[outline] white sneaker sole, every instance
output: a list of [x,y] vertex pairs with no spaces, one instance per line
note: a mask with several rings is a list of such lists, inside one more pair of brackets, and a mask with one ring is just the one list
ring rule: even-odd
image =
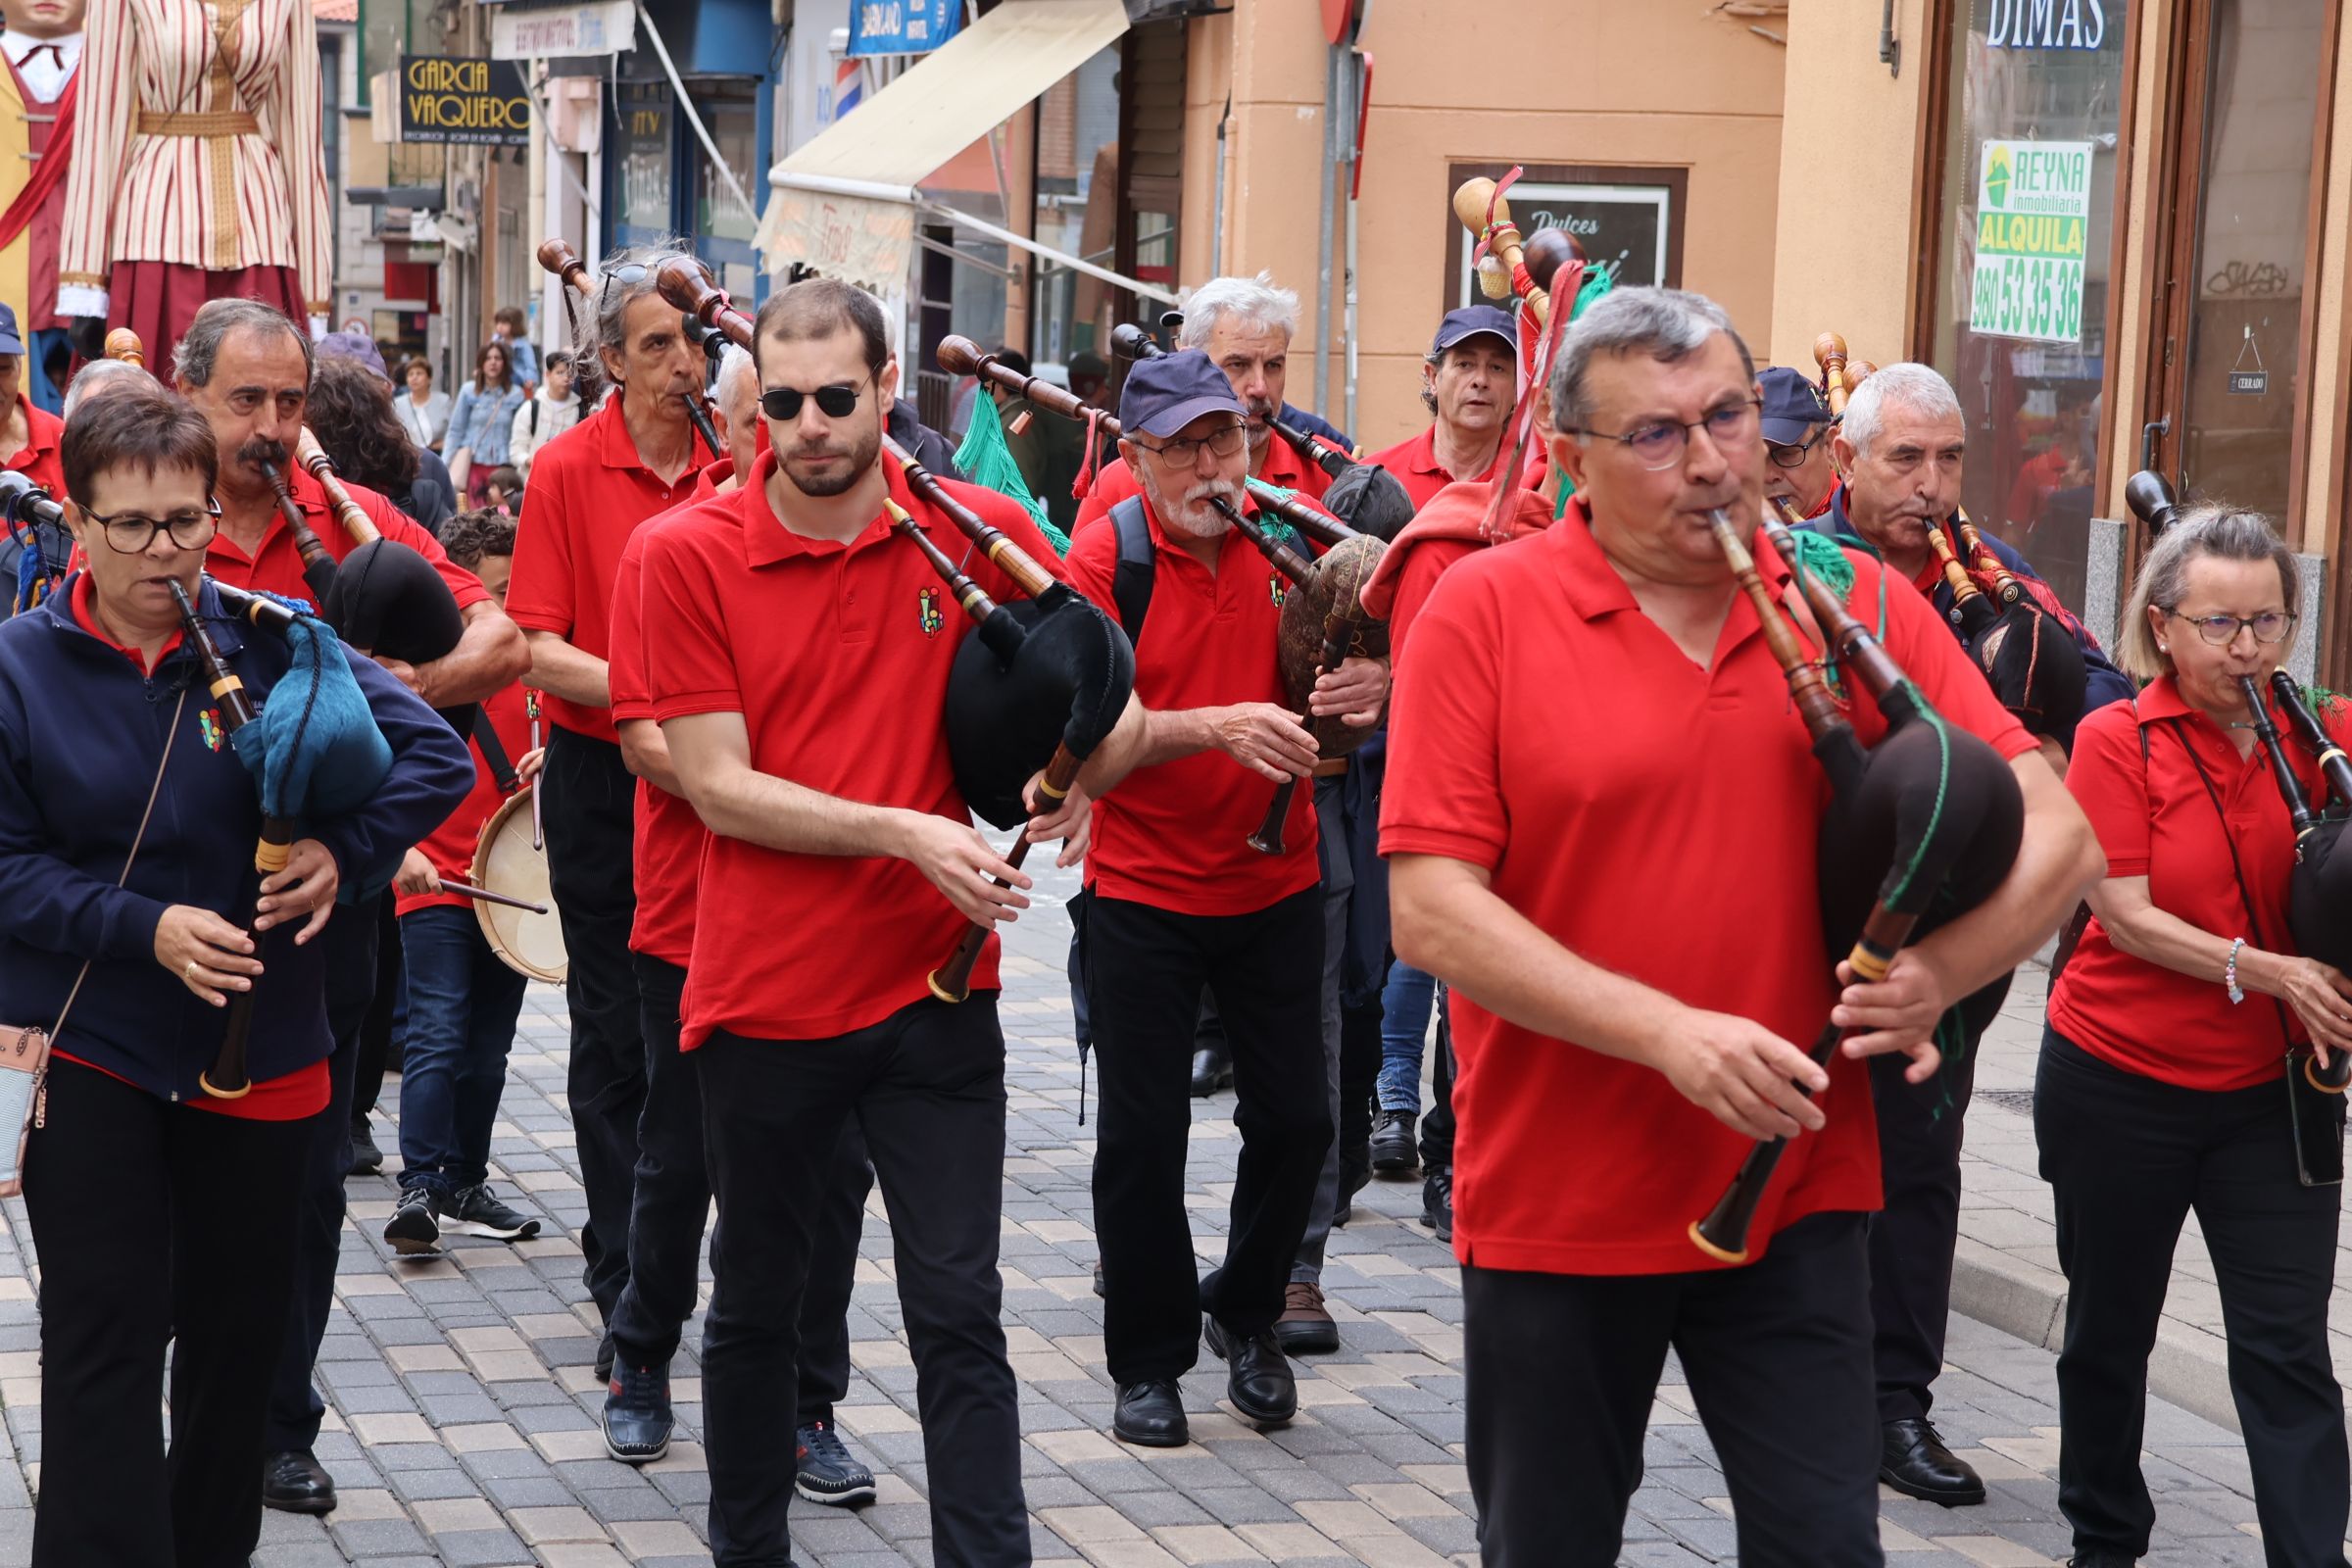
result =
[[815,1488],[796,1476],[796,1493],[807,1500],[823,1505],[846,1507],[873,1500],[877,1495],[877,1486],[872,1482],[840,1490],[828,1491]]
[[454,1221],[453,1228],[461,1234],[475,1237],[505,1241],[513,1241],[537,1238],[542,1224],[536,1219],[525,1219],[517,1227],[504,1228],[482,1221],[466,1220]]

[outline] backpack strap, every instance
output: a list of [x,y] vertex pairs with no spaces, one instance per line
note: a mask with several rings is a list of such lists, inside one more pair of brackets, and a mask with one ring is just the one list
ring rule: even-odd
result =
[[1154,583],[1155,553],[1142,497],[1136,495],[1121,502],[1111,509],[1108,519],[1116,531],[1117,552],[1113,582],[1113,598],[1116,614],[1132,645],[1139,641]]

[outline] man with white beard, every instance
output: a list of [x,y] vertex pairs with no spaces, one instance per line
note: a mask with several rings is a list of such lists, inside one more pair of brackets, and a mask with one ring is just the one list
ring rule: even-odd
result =
[[[1295,792],[1279,855],[1248,846],[1278,783],[1309,775],[1316,743],[1285,702],[1276,643],[1286,581],[1216,508],[1246,506],[1247,414],[1225,373],[1202,353],[1188,350],[1135,366],[1121,394],[1122,455],[1143,488],[1111,509],[1108,525],[1082,531],[1066,564],[1071,584],[1120,617],[1136,644],[1136,695],[1149,711],[1147,736],[1136,767],[1096,804],[1083,912],[1084,967],[1100,1074],[1101,1106],[1093,1189],[1102,1257],[1106,1360],[1117,1390],[1113,1435],[1140,1446],[1180,1446],[1189,1437],[1178,1379],[1196,1363],[1203,1312],[1209,1350],[1229,1362],[1228,1396],[1243,1417],[1264,1426],[1288,1421],[1298,1406],[1294,1377],[1272,1332],[1333,1131],[1320,1029],[1323,920],[1312,790]],[[1212,995],[1234,1052],[1242,1140],[1224,1265],[1198,1279],[1184,1196],[1194,1024],[1204,990]],[[1377,722],[1388,687],[1385,663],[1353,657],[1318,681],[1311,708],[1365,727]]]

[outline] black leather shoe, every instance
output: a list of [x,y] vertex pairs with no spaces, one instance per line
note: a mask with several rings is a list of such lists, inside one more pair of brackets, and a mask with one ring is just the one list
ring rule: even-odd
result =
[[1209,1048],[1200,1048],[1194,1053],[1191,1081],[1192,1096],[1204,1099],[1234,1086],[1234,1072],[1230,1056],[1225,1053]]
[[1178,1447],[1189,1442],[1189,1427],[1178,1384],[1173,1380],[1147,1380],[1118,1385],[1112,1431],[1115,1438],[1131,1445],[1158,1447]]
[[1263,1426],[1284,1425],[1297,1413],[1298,1399],[1295,1374],[1270,1329],[1249,1339],[1232,1335],[1212,1316],[1204,1319],[1205,1342],[1210,1351],[1229,1364],[1228,1396],[1239,1412],[1250,1422]]
[[337,1502],[335,1487],[330,1476],[308,1449],[271,1453],[265,1457],[263,1501],[268,1508],[297,1514],[323,1515],[333,1511]]
[[1949,1507],[1984,1503],[1987,1494],[1980,1475],[1948,1449],[1930,1421],[1922,1418],[1886,1422],[1883,1427],[1882,1482],[1902,1494]]
[[1452,1171],[1448,1166],[1432,1170],[1425,1180],[1423,1223],[1430,1226],[1441,1241],[1450,1243],[1453,1233]]
[[1370,1166],[1373,1171],[1385,1176],[1409,1175],[1419,1164],[1415,1134],[1417,1117],[1414,1112],[1401,1110],[1384,1110],[1379,1113],[1370,1137]]

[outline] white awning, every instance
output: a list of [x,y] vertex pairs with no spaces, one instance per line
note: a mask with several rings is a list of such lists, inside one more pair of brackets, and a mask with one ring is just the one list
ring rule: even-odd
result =
[[917,189],[918,183],[1120,36],[1128,25],[1123,0],[1006,0],[773,168],[768,176],[773,189],[758,243],[775,271],[801,261],[825,273],[892,293],[906,286],[916,209],[1152,299],[1179,303],[1166,289],[1115,273],[939,202]]

